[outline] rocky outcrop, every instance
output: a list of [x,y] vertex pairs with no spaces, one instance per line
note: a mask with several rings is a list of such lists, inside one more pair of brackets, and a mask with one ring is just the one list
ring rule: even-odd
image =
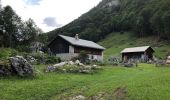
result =
[[14,74],[21,76],[28,76],[33,75],[34,71],[34,69],[32,65],[28,63],[28,61],[21,56],[17,56],[15,57],[11,57],[10,60],[12,71]]

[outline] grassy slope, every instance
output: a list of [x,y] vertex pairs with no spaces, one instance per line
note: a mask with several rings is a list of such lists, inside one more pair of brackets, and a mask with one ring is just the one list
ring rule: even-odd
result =
[[123,34],[117,33],[113,33],[109,35],[103,40],[100,42],[98,43],[100,44],[107,48],[104,53],[106,58],[110,57],[111,56],[120,56],[120,52],[125,48],[128,47],[141,46],[145,46],[147,45],[152,46],[155,51],[155,56],[158,57],[165,58],[165,56],[169,51],[170,53],[170,45],[169,45],[170,43],[162,42],[157,42],[157,41],[156,37],[152,37],[138,38],[132,35],[134,34],[130,33],[127,32]]
[[[11,100],[22,100],[30,99],[28,100],[39,99],[52,99],[57,100],[62,99],[65,97],[77,95],[81,94],[87,97],[91,96],[96,95],[101,92],[103,92],[109,94],[103,97],[108,100],[109,99],[114,98],[113,92],[114,92],[116,88],[121,87],[125,88],[127,91],[126,97],[130,100],[168,100],[170,97],[170,68],[167,67],[163,68],[157,68],[153,65],[143,64],[142,64],[138,66],[140,67],[134,68],[129,68],[117,67],[115,68],[111,67],[107,67],[99,73],[91,75],[77,74],[63,74],[51,73],[45,74],[41,72],[40,74],[33,79],[19,79],[14,77],[10,78],[0,78],[0,99]],[[42,66],[40,67],[38,68],[42,68]]]

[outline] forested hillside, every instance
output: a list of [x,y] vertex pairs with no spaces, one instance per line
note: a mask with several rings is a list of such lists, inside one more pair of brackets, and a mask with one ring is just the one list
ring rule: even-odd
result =
[[32,19],[28,19],[27,21],[23,21],[21,17],[11,8],[13,7],[7,6],[3,8],[0,8],[0,47],[11,48],[18,49],[16,50],[22,51],[26,51],[30,52],[30,47],[31,43],[39,41],[39,42],[43,42],[45,40],[44,36],[41,35],[42,31],[35,23]]
[[51,41],[56,35],[57,34],[62,34],[66,35],[73,36],[78,33],[80,36],[82,38],[95,41],[96,42],[104,38],[109,34],[113,32],[119,32],[123,33],[125,31],[129,31],[133,32],[136,36],[140,37],[144,37],[152,35],[157,37],[160,39],[164,40],[168,40],[170,36],[170,0],[103,0],[99,5],[95,7],[91,10],[77,19],[65,26],[59,29],[54,30],[46,34],[47,36],[48,34],[49,40],[47,41]]

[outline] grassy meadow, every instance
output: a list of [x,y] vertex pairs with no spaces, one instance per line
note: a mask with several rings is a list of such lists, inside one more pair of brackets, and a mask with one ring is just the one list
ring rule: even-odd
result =
[[37,71],[37,75],[33,78],[22,78],[12,77],[4,78],[0,78],[0,99],[3,100],[40,100],[44,99],[57,100],[69,99],[69,97],[74,97],[78,95],[82,95],[86,97],[87,100],[97,97],[103,98],[105,100],[122,100],[122,98],[129,100],[169,100],[170,96],[170,67],[156,67],[150,64],[139,64],[139,67],[127,68],[121,67],[105,66],[105,68],[97,73],[93,74],[73,74],[49,73],[44,73],[43,68],[44,70],[45,65],[36,66]]
[[[82,74],[60,73],[55,72],[49,73],[45,73],[44,70],[47,65],[35,65],[36,72],[36,76],[32,78],[20,78],[15,76],[5,77],[0,77],[0,100],[70,100],[74,97],[80,95],[85,96],[87,100],[169,100],[170,96],[170,67],[161,66],[156,68],[154,64],[139,64],[139,66],[130,68],[120,67],[114,67],[110,65],[105,65],[103,69],[96,73],[92,74]],[[122,34],[118,33],[113,33],[109,35],[104,40],[98,43],[108,48],[104,51],[105,60],[111,56],[115,56],[120,57],[120,51],[127,47],[140,46],[148,45],[152,46],[155,51],[156,51],[154,55],[158,57],[165,58],[166,53],[170,52],[170,47],[169,43],[163,42],[158,42],[156,37],[139,38],[135,38],[132,33],[126,33]],[[11,50],[5,50],[6,53],[0,53],[0,57],[4,57],[7,58],[8,56],[16,53],[15,51],[11,54],[7,51]]]

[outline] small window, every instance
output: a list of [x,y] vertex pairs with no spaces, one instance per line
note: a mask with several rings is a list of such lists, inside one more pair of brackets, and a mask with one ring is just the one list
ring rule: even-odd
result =
[[94,56],[92,54],[91,59],[94,59]]

